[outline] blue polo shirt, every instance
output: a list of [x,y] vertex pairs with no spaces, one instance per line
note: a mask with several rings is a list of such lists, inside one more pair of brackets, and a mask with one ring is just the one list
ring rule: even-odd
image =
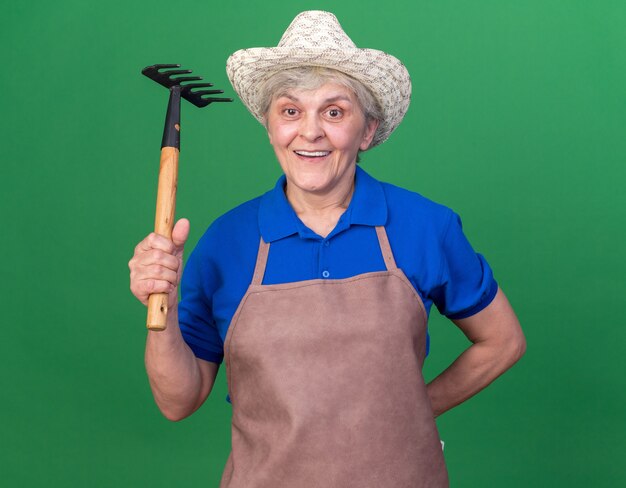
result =
[[263,284],[275,284],[315,279],[342,279],[369,272],[386,270],[374,226],[385,226],[395,259],[423,301],[427,314],[433,303],[442,314],[453,320],[468,317],[483,309],[493,300],[498,288],[486,259],[474,251],[462,231],[460,218],[453,211],[418,194],[377,180],[357,166],[354,192],[351,202],[334,229],[326,238],[322,238],[304,225],[290,205],[284,193],[285,177],[281,177],[274,188],[263,195],[239,206],[220,217],[208,228],[189,257],[182,278],[182,299],[179,304],[179,321],[183,337],[197,357],[219,364],[223,359],[223,344],[232,318],[252,279],[260,237],[271,244]]

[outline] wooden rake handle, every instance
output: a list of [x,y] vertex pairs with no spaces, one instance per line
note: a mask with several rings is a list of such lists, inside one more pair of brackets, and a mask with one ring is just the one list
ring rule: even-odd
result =
[[[176,147],[162,147],[161,151],[155,222],[155,233],[171,239],[175,213],[179,152]],[[149,296],[147,316],[147,329],[155,331],[165,330],[168,310],[168,293],[156,293]]]

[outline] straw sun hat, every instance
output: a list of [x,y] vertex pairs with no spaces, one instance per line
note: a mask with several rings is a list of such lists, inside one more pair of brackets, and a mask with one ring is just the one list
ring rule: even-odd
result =
[[337,19],[332,13],[321,11],[306,11],[297,15],[283,35],[277,47],[243,49],[232,54],[227,61],[226,71],[232,86],[248,109],[256,119],[262,122],[263,118],[259,104],[258,87],[274,73],[286,69],[305,66],[316,66],[334,69],[349,75],[368,87],[381,105],[383,116],[371,145],[375,146],[385,141],[402,120],[407,110],[410,101],[411,87],[410,77],[405,67],[397,58],[378,50],[357,48],[341,27]]

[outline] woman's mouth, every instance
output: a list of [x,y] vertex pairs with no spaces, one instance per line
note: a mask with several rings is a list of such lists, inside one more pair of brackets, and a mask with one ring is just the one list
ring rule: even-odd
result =
[[329,155],[331,151],[308,151],[296,150],[295,153],[300,156],[310,158],[318,158],[325,157]]

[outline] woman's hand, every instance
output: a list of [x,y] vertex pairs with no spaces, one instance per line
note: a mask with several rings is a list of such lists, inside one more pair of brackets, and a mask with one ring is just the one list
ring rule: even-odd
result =
[[156,293],[168,293],[168,305],[170,309],[176,306],[178,298],[178,287],[182,273],[183,248],[188,237],[190,225],[188,219],[180,219],[173,228],[171,240],[152,232],[135,247],[133,258],[129,261],[130,275],[130,290],[143,304],[147,306],[149,295]]

